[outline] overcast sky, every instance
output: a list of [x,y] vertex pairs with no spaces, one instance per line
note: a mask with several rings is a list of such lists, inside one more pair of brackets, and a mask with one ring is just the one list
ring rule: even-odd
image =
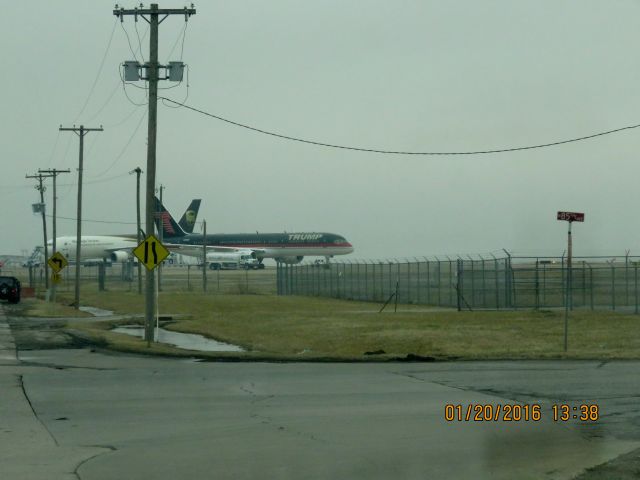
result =
[[[182,58],[188,65],[188,84],[161,83],[161,94],[225,118],[286,135],[330,143],[378,149],[418,151],[465,151],[525,146],[567,139],[640,123],[640,56],[640,1],[606,1],[319,1],[236,1],[196,3],[197,14],[187,22]],[[232,126],[188,110],[171,108],[159,103],[157,182],[165,185],[164,204],[178,218],[192,198],[203,198],[199,220],[206,219],[208,233],[322,231],[343,234],[355,247],[353,258],[407,257],[440,254],[484,254],[505,249],[524,254],[561,254],[565,247],[567,224],[555,220],[557,210],[585,211],[585,224],[574,224],[575,254],[640,255],[640,231],[636,211],[640,201],[640,128],[551,148],[475,156],[401,156],[338,150],[283,140]],[[45,168],[72,169],[59,177],[58,216],[76,218],[78,136],[57,130],[60,125],[104,126],[104,132],[85,136],[84,234],[135,233],[135,176],[128,173],[137,166],[146,169],[146,106],[144,90],[129,84],[124,91],[119,74],[120,64],[136,55],[148,59],[148,23],[127,16],[122,24],[113,14],[113,1],[4,2],[0,25],[3,39],[2,176],[0,183],[1,254],[19,254],[42,242],[41,218],[30,211],[39,194],[24,176]],[[180,60],[185,17],[171,15],[160,26],[160,60]],[[75,235],[75,220],[58,219],[58,235]],[[160,8],[184,7],[183,3],[164,2]],[[51,180],[45,198],[51,203]]]

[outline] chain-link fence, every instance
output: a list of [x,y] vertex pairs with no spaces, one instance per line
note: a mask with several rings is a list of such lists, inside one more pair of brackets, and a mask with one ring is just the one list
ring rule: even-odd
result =
[[574,257],[570,269],[566,257],[517,257],[508,255],[500,258],[447,258],[403,260],[336,262],[329,264],[303,264],[293,265],[279,264],[277,271],[277,292],[281,295],[306,295],[375,302],[384,302],[394,297],[400,303],[452,307],[460,309],[503,309],[564,307],[568,301],[570,306],[603,309],[632,308],[637,314],[639,301],[638,278],[640,257],[625,256],[603,257]]
[[[213,294],[275,294],[275,267],[262,270],[207,270],[206,281],[206,292]],[[130,263],[98,264],[81,266],[80,279],[83,291],[138,291],[138,275],[137,267]],[[161,291],[172,292],[190,291],[201,292],[205,290],[202,268],[195,265],[164,265],[161,272],[159,283]],[[1,269],[3,274],[16,276],[21,280],[23,287],[32,287],[40,294],[44,295],[45,285],[45,273],[42,267],[14,267]],[[56,287],[57,291],[63,293],[73,293],[75,289],[75,265],[70,265],[61,272],[61,278]],[[143,266],[142,271],[142,290],[144,293],[145,270]]]

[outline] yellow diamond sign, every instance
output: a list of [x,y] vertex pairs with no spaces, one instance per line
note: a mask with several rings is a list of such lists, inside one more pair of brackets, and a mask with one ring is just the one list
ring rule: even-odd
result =
[[138,258],[141,263],[143,263],[148,270],[154,270],[162,261],[168,257],[170,253],[154,235],[150,235],[133,250],[133,254]]
[[68,261],[61,252],[55,252],[47,261],[48,264],[55,273],[58,273],[68,265]]

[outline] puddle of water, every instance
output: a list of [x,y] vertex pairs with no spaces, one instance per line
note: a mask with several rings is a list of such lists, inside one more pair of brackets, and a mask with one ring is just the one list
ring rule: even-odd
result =
[[[185,349],[201,351],[228,352],[238,352],[245,350],[238,346],[206,338],[203,335],[174,332],[160,328],[155,330],[156,341],[168,344]],[[122,326],[112,329],[111,331],[144,338],[144,328],[137,326]]]
[[113,311],[102,309],[95,307],[85,306],[81,306],[80,305],[79,310],[90,313],[94,316],[100,317],[105,316],[109,316],[113,315]]

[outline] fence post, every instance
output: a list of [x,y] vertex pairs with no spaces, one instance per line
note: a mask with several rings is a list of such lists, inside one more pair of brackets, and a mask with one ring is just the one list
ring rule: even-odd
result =
[[298,266],[291,263],[290,268],[290,274],[291,292],[293,295],[297,295],[299,293],[297,289],[297,284],[298,278],[297,271],[296,271]]
[[458,257],[457,262],[457,280],[456,284],[457,310],[461,312],[461,303],[463,283],[462,282],[462,259]]
[[[281,295],[281,289],[280,285],[281,279],[280,264],[276,262],[276,293],[277,295]],[[188,267],[188,286],[189,284],[189,265]]]
[[407,297],[406,301],[407,305],[412,303],[411,298],[411,264],[409,260],[405,259],[407,267]]
[[[397,272],[396,281],[396,292],[399,292],[399,286],[401,271],[401,265],[400,261],[398,261],[397,266]],[[410,288],[408,284],[406,287],[408,293],[409,288]],[[398,293],[396,293],[396,301],[397,299]],[[406,299],[404,303],[407,303]]]
[[566,252],[564,250],[561,259],[561,266],[562,288],[562,306],[564,307],[566,299],[566,275],[564,263],[564,256]]
[[[391,293],[395,291],[395,288],[396,282],[393,282],[392,276],[393,278],[392,272],[393,268],[392,265],[394,264],[393,262],[397,263],[398,259],[394,259],[389,261],[389,292]],[[395,280],[398,280],[397,276]]]
[[421,285],[420,268],[420,263],[419,259],[415,258],[417,271],[416,292],[416,302],[418,305],[421,304],[421,294],[420,289]]
[[428,258],[425,257],[425,261],[427,262],[427,305],[431,305],[431,265]]
[[590,297],[590,301],[591,309],[593,312],[594,308],[594,296],[593,292],[594,292],[593,272],[593,267],[589,264],[590,272],[590,280],[591,286]]
[[453,288],[452,288],[454,284],[453,281],[453,261],[448,255],[447,257],[449,265],[449,280],[447,284],[448,285],[449,297],[449,306],[453,306]]
[[[359,263],[360,262],[356,263],[356,284],[357,298],[359,301],[360,297],[360,272]],[[356,299],[353,292],[353,264],[351,264],[351,270],[352,278],[351,276],[352,296],[352,300],[356,300]]]
[[[329,297],[334,298],[335,298],[334,289],[334,275],[330,273],[329,278]],[[335,267],[331,272],[335,271],[335,272],[336,278],[338,273],[337,263],[334,263],[334,267]]]
[[635,300],[635,314],[638,314],[638,271],[637,273],[638,261],[634,262],[634,290],[635,296],[634,294]]
[[441,261],[436,257],[437,264],[438,268],[438,306],[442,306],[441,289]]
[[384,276],[384,265],[383,260],[378,260],[379,264],[379,270],[380,276],[379,280],[380,286],[380,297],[381,301],[385,299],[385,294],[384,287],[385,289]]
[[287,271],[286,269],[287,265],[281,262],[280,267],[281,267],[282,279],[281,287],[282,291],[282,295],[286,295],[288,294],[287,289]]
[[376,265],[374,261],[372,261],[372,300],[375,301],[377,300],[376,293]]
[[495,295],[496,309],[498,310],[500,309],[499,296],[499,269],[498,260],[493,253],[490,253],[494,260],[494,267],[495,291]]
[[105,278],[106,274],[105,267],[105,262],[101,260],[98,264],[98,290],[101,291],[105,291]]
[[542,305],[547,306],[547,266],[543,264],[542,269]]
[[512,297],[512,292],[511,288],[512,288],[511,282],[512,278],[511,267],[511,254],[505,249],[502,250],[507,254],[507,258],[505,260],[505,286],[506,290],[505,295],[506,308],[513,308],[512,300],[511,295]]
[[628,263],[630,250],[626,250],[625,255],[625,306],[629,306],[629,288],[628,269]]
[[539,258],[536,258],[535,265],[535,309],[539,311],[540,305],[540,301],[539,280]]
[[583,277],[583,307],[586,306],[586,263],[584,260],[582,261],[583,265],[582,271]]
[[482,255],[478,254],[478,255],[481,259],[482,265],[482,305],[485,309],[487,307],[486,300],[486,286],[485,265],[485,260],[482,256]]
[[367,260],[364,260],[364,299],[365,301],[369,300],[368,291],[368,265]]
[[510,296],[509,279],[508,264],[508,260],[506,257],[504,260],[504,287],[505,291],[504,294],[505,304],[505,308],[510,308]]
[[611,296],[612,304],[612,309],[614,310],[616,309],[615,298],[615,269],[613,264],[615,260],[615,259],[610,262],[611,266],[612,276],[611,274],[612,290],[612,298]]
[[473,258],[471,256],[467,255],[471,263],[471,300],[470,302],[472,306],[475,306],[475,267]]

